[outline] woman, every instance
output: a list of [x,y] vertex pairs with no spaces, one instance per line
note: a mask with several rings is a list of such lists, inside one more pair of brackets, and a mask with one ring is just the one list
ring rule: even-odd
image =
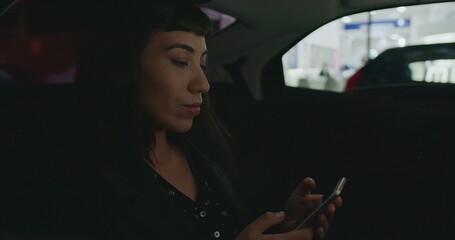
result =
[[[316,227],[310,226],[298,231],[291,231],[300,219],[321,202],[321,195],[311,195],[316,183],[311,179],[305,179],[287,201],[284,212],[266,213],[250,223],[246,222],[245,213],[225,171],[234,176],[226,132],[219,124],[215,116],[210,110],[207,94],[210,86],[205,74],[207,59],[206,37],[210,36],[210,22],[206,15],[193,5],[171,1],[154,2],[148,1],[134,1],[121,5],[121,11],[116,11],[101,26],[81,61],[77,78],[85,94],[88,120],[84,151],[77,157],[78,163],[59,185],[50,189],[46,198],[37,201],[36,205],[45,211],[35,223],[42,233],[48,234],[100,239],[235,239],[239,240],[256,239],[303,239],[322,238],[335,212],[335,208],[341,206],[341,199],[330,205],[325,214],[320,215]],[[276,235],[263,233],[275,226]]]

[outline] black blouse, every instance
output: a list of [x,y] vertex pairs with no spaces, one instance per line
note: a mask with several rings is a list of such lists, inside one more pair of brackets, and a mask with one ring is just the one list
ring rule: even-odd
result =
[[153,173],[154,178],[162,188],[163,192],[169,196],[170,200],[174,202],[185,214],[184,214],[188,219],[203,236],[208,236],[203,239],[215,239],[219,240],[224,239],[234,239],[239,231],[239,224],[236,223],[235,219],[226,203],[223,200],[221,192],[213,186],[207,178],[203,171],[203,167],[195,161],[188,159],[188,162],[191,170],[196,179],[198,190],[196,201],[194,201],[181,192],[159,175],[156,171],[151,168]]

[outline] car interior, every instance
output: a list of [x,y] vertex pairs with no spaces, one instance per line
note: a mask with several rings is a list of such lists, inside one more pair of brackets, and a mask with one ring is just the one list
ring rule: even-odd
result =
[[[292,46],[321,26],[335,19],[351,14],[379,9],[449,1],[427,0],[287,0],[283,1],[223,0],[207,1],[193,1],[202,7],[221,12],[236,19],[232,24],[217,32],[208,40],[209,58],[208,76],[211,86],[210,95],[218,113],[232,135],[239,176],[236,185],[252,215],[257,216],[266,211],[279,211],[287,197],[303,178],[310,176],[318,182],[317,193],[329,193],[339,178],[346,177],[347,183],[343,193],[343,206],[337,213],[326,239],[427,239],[450,240],[455,236],[454,182],[455,130],[455,84],[407,84],[365,87],[346,92],[334,92],[285,86],[282,57]],[[1,2],[0,17],[0,211],[0,238],[14,222],[17,211],[17,204],[47,184],[69,164],[65,155],[78,152],[78,143],[83,137],[78,136],[79,109],[83,108],[74,79],[79,54],[86,40],[91,21],[101,11],[109,9],[109,1],[16,0]]]

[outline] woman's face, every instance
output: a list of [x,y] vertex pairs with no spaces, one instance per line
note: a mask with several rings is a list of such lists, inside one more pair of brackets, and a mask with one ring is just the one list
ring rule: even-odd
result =
[[141,73],[138,94],[139,102],[146,115],[147,119],[151,124],[154,131],[161,131],[163,130],[182,133],[188,131],[192,126],[193,120],[200,112],[202,102],[202,98],[201,94],[209,91],[209,84],[204,71],[207,55],[207,50],[204,36],[199,36],[191,32],[181,31],[172,31],[168,32],[158,32],[153,34],[148,44],[143,52],[141,60]]

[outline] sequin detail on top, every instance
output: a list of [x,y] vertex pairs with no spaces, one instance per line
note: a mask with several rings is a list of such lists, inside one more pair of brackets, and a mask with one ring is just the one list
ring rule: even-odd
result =
[[198,186],[198,192],[196,201],[194,201],[181,192],[155,172],[154,177],[162,187],[163,186],[166,193],[182,210],[189,219],[203,235],[207,236],[207,239],[215,239],[219,240],[224,239],[234,239],[238,232],[235,222],[222,198],[220,194],[205,177],[202,173],[202,168],[190,160],[189,164],[192,172],[196,179]]

